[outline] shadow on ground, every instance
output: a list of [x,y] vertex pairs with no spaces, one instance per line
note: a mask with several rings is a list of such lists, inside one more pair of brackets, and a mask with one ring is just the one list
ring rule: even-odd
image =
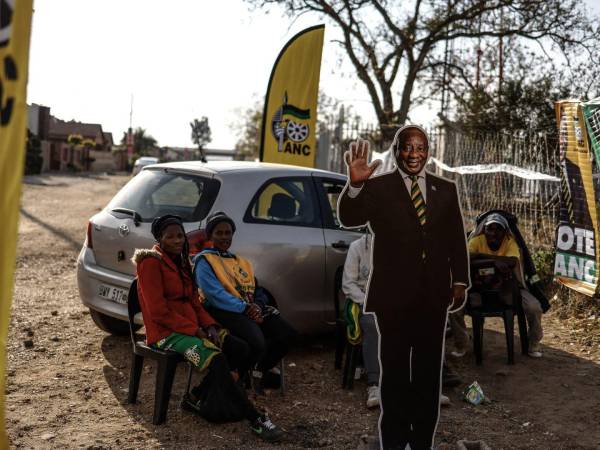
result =
[[[593,449],[600,444],[600,431],[597,426],[600,420],[600,365],[556,348],[544,346],[544,357],[536,360],[516,352],[514,365],[506,365],[505,335],[493,329],[486,329],[484,335],[484,361],[478,367],[471,352],[461,359],[449,359],[450,366],[461,376],[463,382],[459,387],[443,390],[451,398],[452,406],[442,410],[436,440],[439,449],[454,449],[459,439],[482,440],[493,448],[544,448]],[[320,342],[303,342],[286,359],[288,391],[284,397],[275,392],[257,400],[289,433],[279,448],[357,448],[361,436],[375,433],[379,411],[367,411],[364,405],[365,380],[357,381],[353,391],[341,390],[341,373],[333,368],[333,339],[327,338]],[[145,363],[137,404],[126,405],[131,353],[129,339],[108,336],[102,342],[102,352],[105,359],[104,376],[114,395],[132,418],[152,433],[164,448],[183,448],[193,442],[202,442],[203,448],[271,448],[251,435],[245,423],[215,425],[180,410],[179,402],[185,388],[186,372],[183,364],[179,366],[174,385],[166,425],[152,426],[155,371],[154,362]],[[491,402],[485,405],[474,406],[461,401],[462,391],[471,381],[478,381]],[[519,350],[519,338],[515,335],[515,348]]]

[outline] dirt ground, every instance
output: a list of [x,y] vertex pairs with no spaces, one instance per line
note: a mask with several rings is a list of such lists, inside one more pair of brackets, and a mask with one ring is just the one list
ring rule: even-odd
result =
[[[130,344],[127,338],[108,336],[96,327],[78,297],[75,264],[84,237],[88,218],[101,209],[128,178],[124,176],[55,176],[27,177],[23,191],[14,300],[8,344],[7,427],[12,447],[22,449],[185,449],[192,448],[215,449],[266,448],[297,449],[316,448],[355,449],[363,436],[374,432],[379,412],[365,410],[365,381],[357,381],[353,392],[340,389],[340,373],[333,369],[333,340],[328,336],[303,343],[286,358],[287,393],[282,398],[277,391],[256,400],[288,432],[283,443],[270,446],[257,440],[243,423],[214,425],[179,409],[179,404],[186,374],[180,365],[165,426],[154,426],[151,422],[155,368],[151,362],[145,367],[137,405],[125,405],[130,367]],[[600,317],[589,317],[577,322],[560,321],[554,312],[544,316],[544,358],[537,360],[517,355],[515,366],[507,366],[504,339],[498,320],[486,325],[483,366],[477,368],[471,355],[449,362],[465,382],[458,388],[446,390],[453,404],[442,411],[435,442],[439,449],[455,449],[458,439],[482,439],[493,449],[600,449]],[[460,390],[476,379],[492,402],[474,407],[460,400]],[[34,344],[27,349],[26,340]]]

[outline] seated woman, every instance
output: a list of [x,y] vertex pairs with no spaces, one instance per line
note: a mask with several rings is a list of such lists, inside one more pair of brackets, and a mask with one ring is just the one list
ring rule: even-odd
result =
[[[282,436],[282,431],[270,421],[266,415],[259,413],[236,381],[237,376],[232,370],[243,372],[247,370],[249,349],[246,343],[230,335],[204,310],[193,282],[186,237],[181,218],[171,215],[166,215],[153,220],[151,231],[158,244],[149,250],[136,250],[133,260],[137,265],[138,293],[145,326],[147,344],[180,353],[199,370],[207,369],[208,373],[200,386],[184,396],[183,407],[197,412],[209,420],[218,421],[239,420],[243,417],[250,421],[251,429],[264,440],[277,442]],[[218,417],[218,413],[208,410],[206,405],[199,398],[206,389],[219,392],[221,403],[227,403],[228,411],[235,411],[234,417]]]
[[267,305],[267,299],[261,288],[257,288],[252,264],[242,257],[229,252],[235,230],[235,222],[223,212],[216,212],[207,217],[206,228],[207,237],[212,241],[213,247],[206,249],[196,256],[194,260],[195,280],[206,298],[206,305],[211,314],[233,334],[247,342],[250,347],[251,362],[256,364],[261,383],[256,387],[259,391],[266,387],[278,387],[281,381],[279,375],[272,371],[274,367],[288,351],[290,342],[297,333],[280,315],[276,309]]

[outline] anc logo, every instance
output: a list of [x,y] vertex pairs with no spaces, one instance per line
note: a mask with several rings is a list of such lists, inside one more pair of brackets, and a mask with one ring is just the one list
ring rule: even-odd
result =
[[309,156],[311,152],[310,146],[304,143],[309,136],[310,132],[308,121],[310,120],[310,109],[301,109],[288,103],[287,91],[285,93],[282,106],[274,113],[271,123],[271,129],[274,137],[278,143],[278,152],[288,153]]

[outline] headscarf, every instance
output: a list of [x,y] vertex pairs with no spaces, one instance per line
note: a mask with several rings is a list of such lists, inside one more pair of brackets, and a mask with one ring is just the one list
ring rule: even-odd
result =
[[180,265],[177,260],[173,261],[181,272],[182,268],[188,275],[189,277],[193,279],[192,274],[192,270],[189,258],[189,244],[181,216],[167,214],[154,219],[151,226],[151,233],[158,243],[165,229],[171,225],[179,225],[183,231],[185,240],[181,254]]
[[234,221],[225,213],[221,211],[218,211],[213,213],[207,217],[206,222],[205,230],[209,240],[211,236],[214,229],[219,223],[226,222],[230,224],[232,228],[232,232],[235,233],[236,227]]
[[174,215],[167,214],[154,219],[151,226],[151,232],[156,241],[159,241],[162,234],[165,229],[169,226],[174,224],[179,226],[184,230],[183,222],[181,217]]

